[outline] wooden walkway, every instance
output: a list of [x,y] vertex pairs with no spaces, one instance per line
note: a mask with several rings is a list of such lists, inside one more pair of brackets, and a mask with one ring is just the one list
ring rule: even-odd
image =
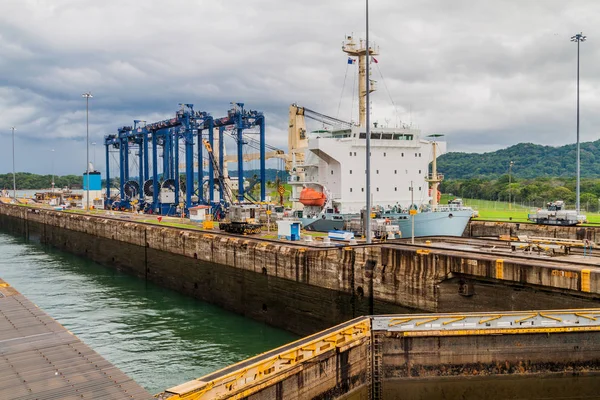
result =
[[94,399],[98,400],[119,399],[153,399],[151,395],[139,385],[89,347],[18,292],[0,279],[0,399]]

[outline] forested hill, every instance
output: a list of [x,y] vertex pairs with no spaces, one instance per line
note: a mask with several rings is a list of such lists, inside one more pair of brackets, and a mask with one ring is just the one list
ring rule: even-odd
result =
[[[576,144],[559,147],[544,146],[528,143],[522,143],[498,151],[486,153],[470,153],[450,152],[439,157],[437,164],[439,172],[444,174],[445,179],[495,178],[508,173],[510,160],[514,162],[512,173],[514,177],[521,178],[553,177],[576,176]],[[581,143],[581,177],[596,178],[600,177],[600,140],[592,142]]]

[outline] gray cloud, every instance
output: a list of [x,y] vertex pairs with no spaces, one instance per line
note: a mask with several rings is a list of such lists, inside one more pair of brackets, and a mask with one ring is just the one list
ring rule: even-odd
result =
[[[244,101],[248,107],[266,112],[268,142],[281,148],[287,145],[287,107],[292,101],[341,119],[357,119],[352,92],[354,71],[339,48],[346,34],[364,37],[364,2],[320,1],[289,2],[229,0],[223,2],[182,0],[169,1],[61,0],[42,2],[30,0],[4,0],[0,5],[0,138],[0,171],[11,171],[10,126],[17,126],[17,170],[48,172],[53,147],[57,173],[78,173],[85,168],[85,101],[80,94],[89,90],[95,95],[90,104],[90,136],[99,144],[103,135],[138,118],[153,121],[172,116],[179,102],[190,102],[216,116],[224,115],[231,101]],[[581,141],[597,140],[600,118],[593,112],[599,105],[600,72],[594,67],[600,60],[598,22],[600,6],[595,0],[563,1],[456,1],[434,0],[414,2],[382,0],[371,3],[371,38],[380,48],[379,64],[374,64],[372,77],[378,81],[378,91],[372,95],[373,120],[383,123],[412,122],[426,133],[446,133],[450,151],[488,151],[523,142],[559,145],[575,142],[575,93],[576,47],[568,37],[582,30],[590,39],[581,45]],[[97,155],[99,167],[104,164],[98,144]]]

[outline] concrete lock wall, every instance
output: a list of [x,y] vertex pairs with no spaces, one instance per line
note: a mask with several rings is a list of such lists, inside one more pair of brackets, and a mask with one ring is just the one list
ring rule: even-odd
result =
[[477,237],[498,237],[502,235],[509,235],[514,237],[521,235],[581,240],[586,238],[596,243],[600,243],[600,230],[595,227],[563,226],[542,225],[530,223],[496,222],[489,221],[471,221],[466,231],[466,236]]
[[377,313],[405,313],[413,310],[405,306],[375,299],[371,296],[373,263],[365,262],[371,257],[377,257],[378,249],[362,249],[358,252],[342,249],[311,250],[298,246],[260,241],[244,237],[235,237],[77,214],[33,209],[27,207],[0,205],[0,226],[3,230],[26,235],[31,238],[95,261],[239,313],[301,335],[313,333],[361,315]]
[[260,400],[264,399],[275,400],[311,399],[316,400],[322,400],[342,397],[355,400],[366,399],[368,387],[367,376],[370,340],[366,339],[354,347],[340,351],[336,350],[323,355],[317,359],[303,364],[295,371],[291,372],[290,376],[246,398],[249,400]]
[[[505,313],[500,315],[487,313],[457,314],[396,315],[361,317],[255,357],[223,370],[167,390],[164,395],[175,395],[174,400],[186,398],[191,394],[206,390],[204,399],[228,396],[257,400],[288,399],[324,399],[365,400],[374,398],[395,399],[421,399],[542,398],[551,398],[560,393],[570,398],[596,396],[600,377],[600,331],[594,319],[599,312],[596,308],[579,312],[549,311],[542,313]],[[260,372],[272,366],[273,370],[262,376]],[[429,326],[434,318],[439,328]],[[312,354],[318,349],[324,349],[322,353]],[[562,323],[555,323],[558,314]],[[448,322],[448,328],[440,328]]]
[[440,312],[547,309],[597,307],[600,296],[600,271],[590,270],[589,291],[582,291],[581,282],[581,274],[557,263],[533,265],[529,259],[501,259],[505,255],[479,254],[458,255],[449,250],[431,248],[419,253],[412,249],[405,249],[384,245],[381,250],[381,275],[375,279],[375,285],[379,288],[378,295],[391,302],[401,302],[408,306],[433,312]]
[[424,399],[455,398],[475,399],[486,398],[551,398],[562,393],[566,396],[596,396],[600,377],[600,345],[597,332],[553,333],[506,335],[427,337],[404,337],[398,334],[378,332],[381,338],[384,380],[382,384],[383,399]]
[[[544,267],[504,262],[502,280],[498,275],[497,256],[466,256],[433,249],[427,253],[418,253],[416,249],[382,245],[326,248],[318,248],[201,232],[150,224],[144,224],[123,220],[15,206],[0,205],[0,227],[32,238],[107,265],[255,319],[300,334],[309,334],[361,315],[409,313],[414,312],[445,312],[489,310],[512,310],[578,307],[593,307],[597,302],[600,290],[600,273],[590,273],[590,293],[581,293],[581,278],[573,274],[553,275],[552,270]],[[466,285],[471,289],[466,296],[462,288]]]

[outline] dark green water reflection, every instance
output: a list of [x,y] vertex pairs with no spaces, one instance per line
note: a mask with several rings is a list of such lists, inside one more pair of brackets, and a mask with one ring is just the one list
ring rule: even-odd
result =
[[151,392],[156,393],[296,339],[294,335],[223,310],[215,306],[182,296],[177,293],[99,265],[90,261],[31,242],[0,233],[0,276],[95,350]]

